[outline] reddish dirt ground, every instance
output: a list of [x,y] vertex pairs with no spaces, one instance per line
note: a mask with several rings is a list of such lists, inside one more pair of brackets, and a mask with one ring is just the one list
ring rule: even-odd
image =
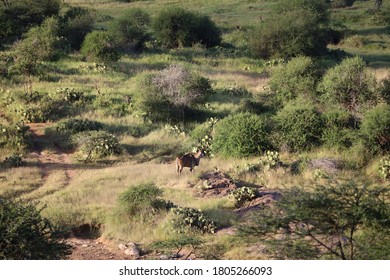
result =
[[113,243],[100,238],[96,239],[69,238],[68,238],[66,241],[68,244],[72,246],[72,252],[67,259],[72,260],[129,260],[134,259],[127,255],[121,250],[117,247],[115,247]]

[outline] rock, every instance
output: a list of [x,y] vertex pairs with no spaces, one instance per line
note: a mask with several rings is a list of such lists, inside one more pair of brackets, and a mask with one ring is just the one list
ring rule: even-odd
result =
[[140,256],[140,251],[135,243],[131,242],[126,244],[127,249],[124,252],[125,254],[135,258],[139,258]]
[[118,247],[120,250],[126,250],[127,248],[128,247],[124,244],[119,244]]
[[200,180],[196,186],[198,190],[198,195],[202,197],[220,197],[227,196],[231,191],[237,187],[226,174],[221,173],[223,172],[214,171],[216,172],[211,172],[203,174]]
[[332,173],[333,173],[337,172],[340,167],[340,163],[336,160],[327,158],[320,158],[318,159],[314,159],[309,161],[308,163],[308,167],[311,169],[320,169],[327,172]]
[[170,258],[166,255],[162,255],[158,258],[161,260],[167,260]]

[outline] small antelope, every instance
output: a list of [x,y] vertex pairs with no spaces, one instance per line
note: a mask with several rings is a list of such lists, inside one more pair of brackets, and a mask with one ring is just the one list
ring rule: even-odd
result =
[[200,150],[197,150],[199,151],[195,154],[186,154],[180,158],[178,156],[176,159],[177,172],[180,177],[180,175],[184,167],[189,167],[192,174],[192,172],[195,166],[199,166],[200,160],[200,159],[205,157],[204,152]]

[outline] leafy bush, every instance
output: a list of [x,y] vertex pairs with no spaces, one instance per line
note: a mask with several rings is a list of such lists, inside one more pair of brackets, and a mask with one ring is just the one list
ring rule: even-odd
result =
[[213,151],[220,154],[225,157],[244,157],[258,154],[268,146],[267,137],[266,125],[260,117],[254,114],[248,113],[238,113],[240,114],[231,115],[218,122],[215,128],[215,136],[213,146],[212,144]]
[[95,21],[92,11],[88,9],[80,7],[70,7],[60,19],[60,23],[61,29],[60,34],[64,37],[66,42],[71,50],[79,50],[81,46],[86,35],[92,31]]
[[378,152],[382,151],[386,153],[390,151],[390,104],[380,104],[368,111],[364,116],[361,127],[361,132],[367,148],[374,152]]
[[320,143],[321,135],[323,128],[323,118],[312,105],[299,102],[287,104],[282,110],[280,110],[274,118],[275,123],[278,136],[277,136],[280,147],[286,145],[288,149],[295,152],[307,149]]
[[295,98],[300,95],[306,97],[312,97],[316,87],[315,66],[312,59],[308,57],[297,57],[292,59],[286,64],[282,64],[277,66],[273,69],[271,78],[269,84],[271,91],[275,93],[277,100],[281,103],[285,103]]
[[14,58],[15,64],[13,67],[13,71],[23,74],[34,74],[38,71],[39,63],[43,61],[51,60],[55,60],[59,58],[61,54],[61,41],[58,35],[59,29],[58,20],[55,18],[48,18],[39,26],[29,29],[24,38],[16,45]]
[[110,62],[117,61],[120,57],[118,50],[115,45],[112,39],[107,31],[92,31],[86,35],[82,45],[80,51],[83,56],[87,61],[98,62],[103,62],[107,63]]
[[345,58],[340,64],[328,70],[324,76],[319,88],[323,93],[326,100],[331,103],[338,104],[342,106],[354,115],[356,121],[358,110],[368,101],[376,101],[377,97],[376,92],[376,80],[373,73],[369,72],[363,59],[359,57]]
[[229,197],[233,198],[235,202],[235,207],[238,208],[242,207],[243,206],[248,202],[259,196],[259,192],[258,192],[257,188],[247,187],[244,186],[244,187],[237,188],[230,192]]
[[49,220],[41,216],[42,209],[37,209],[35,204],[30,203],[26,204],[21,202],[3,198],[0,197],[0,259],[7,260],[43,260],[64,259],[70,252],[70,246],[65,243],[62,239],[59,232],[55,229]]
[[327,110],[323,115],[325,124],[321,140],[326,147],[330,148],[339,149],[351,147],[356,134],[353,130],[353,119],[350,113],[342,109],[336,109]]
[[252,31],[249,35],[249,46],[253,55],[264,58],[275,57],[292,57],[300,55],[319,55],[325,52],[328,41],[329,26],[329,6],[326,1],[320,0],[298,0],[294,1],[284,0],[277,5],[277,9],[270,18]]
[[83,132],[75,135],[74,140],[78,147],[85,157],[86,160],[91,160],[103,158],[108,156],[121,154],[122,150],[117,138],[113,135],[105,131],[89,131]]
[[18,122],[18,123],[11,125],[7,126],[3,125],[0,125],[0,147],[6,147],[12,149],[22,150],[29,146],[30,142],[29,127],[25,126],[23,122]]
[[196,43],[199,43],[209,48],[219,45],[221,42],[221,31],[216,25],[210,18],[209,16],[203,15],[198,14],[195,18],[195,23],[191,32],[194,32],[196,35]]
[[23,120],[30,122],[44,122],[56,120],[64,116],[67,112],[69,108],[68,104],[62,100],[57,100],[52,98],[47,95],[41,95],[39,94],[28,102],[28,101],[24,104],[15,109],[15,110]]
[[179,216],[174,222],[174,226],[179,231],[177,232],[182,233],[183,228],[188,227],[201,231],[203,233],[215,233],[219,226],[218,226],[217,222],[205,216],[201,210],[197,210],[192,208],[184,207],[185,208],[179,207],[174,207],[170,210],[174,213]]
[[23,161],[21,155],[17,154],[14,154],[10,156],[5,158],[4,163],[5,167],[10,168],[15,167],[19,167],[23,165]]
[[142,183],[142,184],[129,187],[128,189],[119,196],[119,202],[125,211],[127,215],[140,215],[154,212],[160,210],[168,210],[174,206],[171,202],[167,202],[160,198],[162,197],[163,191],[152,183]]
[[66,132],[64,133],[74,134],[85,131],[98,130],[104,129],[103,128],[103,124],[97,121],[90,120],[86,119],[70,119],[68,120],[59,122],[56,127],[56,130],[60,132]]
[[180,65],[172,65],[154,75],[148,75],[142,80],[139,93],[136,97],[138,103],[138,107],[143,115],[152,121],[185,121],[185,114],[189,108],[199,106],[205,102],[212,91],[210,81],[205,78],[192,73],[187,69]]
[[143,10],[139,8],[134,8],[129,10],[128,10],[121,16],[115,19],[110,25],[108,31],[110,35],[113,39],[115,44],[123,51],[128,52],[137,52],[142,51],[145,42],[147,38],[147,28],[150,22],[150,18],[148,14]]
[[191,46],[196,43],[200,43],[208,47],[217,46],[221,41],[221,32],[211,20],[207,16],[196,14],[180,7],[171,7],[161,11],[154,20],[152,24],[154,30],[157,38],[165,48],[174,48]]
[[10,0],[3,1],[0,5],[0,27],[0,39],[6,39],[19,36],[33,26],[39,25],[47,18],[58,15],[60,8],[60,0]]
[[386,180],[390,178],[390,157],[388,156],[383,158],[380,161],[378,171],[380,177]]

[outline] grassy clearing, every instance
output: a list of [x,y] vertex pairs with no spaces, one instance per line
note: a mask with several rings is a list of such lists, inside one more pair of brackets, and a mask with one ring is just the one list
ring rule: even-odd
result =
[[[218,24],[226,28],[236,28],[236,25],[240,25],[244,26],[256,24],[262,19],[266,19],[269,13],[268,13],[274,4],[272,1],[262,1],[244,0],[238,1],[226,0],[222,6],[220,1],[214,0],[209,1],[203,0],[190,1],[192,0],[178,1],[167,0],[157,1],[136,1],[128,3],[123,3],[116,1],[103,1],[94,1],[93,7],[101,13],[114,17],[120,16],[127,8],[137,7],[147,10],[152,16],[162,9],[166,8],[168,6],[179,6],[208,15]],[[86,7],[91,7],[91,1],[75,0],[66,0],[65,3],[71,4],[75,4]]]
[[21,167],[4,170],[0,170],[0,196],[6,196],[17,197],[23,195],[23,194],[32,192],[38,189],[41,183],[41,173],[40,168],[27,166],[25,167]]

